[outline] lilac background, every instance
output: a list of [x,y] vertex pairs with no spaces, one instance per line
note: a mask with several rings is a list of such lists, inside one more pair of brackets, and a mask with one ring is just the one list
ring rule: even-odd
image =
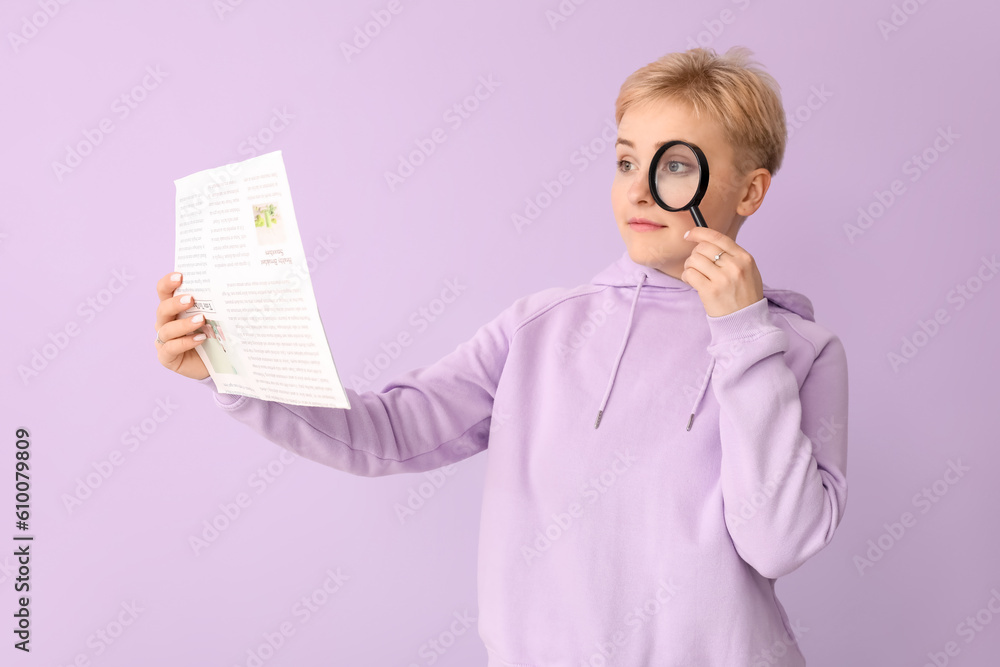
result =
[[[997,483],[998,279],[975,284],[976,271],[1000,249],[996,215],[997,5],[989,2],[928,2],[885,39],[877,24],[894,13],[891,1],[585,2],[553,29],[545,16],[558,2],[411,2],[349,63],[339,48],[387,2],[243,2],[221,17],[210,0],[139,3],[110,0],[66,3],[25,43],[11,44],[40,4],[17,0],[0,7],[4,130],[0,256],[5,302],[0,539],[12,545],[14,428],[25,425],[32,432],[32,653],[12,650],[13,558],[0,547],[3,664],[69,665],[80,653],[97,665],[240,665],[285,620],[297,630],[264,665],[427,665],[420,646],[446,632],[454,614],[476,613],[476,552],[485,454],[463,462],[414,517],[401,525],[394,508],[428,478],[413,474],[367,480],[297,459],[257,495],[248,478],[283,452],[216,409],[207,390],[160,367],[154,352],[155,281],[173,268],[175,178],[251,156],[240,145],[266,128],[276,108],[294,116],[264,151],[282,149],[307,254],[325,239],[339,247],[311,276],[335,360],[345,383],[404,330],[416,339],[375,381],[379,387],[406,370],[436,362],[519,296],[548,286],[581,284],[625,251],[609,206],[614,148],[580,171],[573,154],[600,137],[623,79],[635,69],[696,39],[720,51],[744,43],[782,85],[785,109],[801,117],[763,207],[745,225],[738,242],[753,254],[767,285],[800,290],[814,301],[818,321],[839,334],[849,354],[851,382],[849,506],[832,545],[777,585],[810,666],[924,664],[951,640],[960,649],[948,665],[991,665],[1000,651],[1000,618],[994,617],[968,643],[957,627],[1000,590],[1000,487]],[[393,193],[383,176],[437,126],[448,139]],[[241,492],[254,502],[197,557],[187,541]],[[510,219],[566,168],[574,182],[520,234]],[[907,188],[874,224],[850,243],[844,229],[898,178]],[[468,287],[428,329],[417,335],[408,318],[438,296],[449,278]],[[338,568],[351,578],[304,624],[292,607]],[[115,449],[125,461],[71,513],[62,500]],[[115,126],[73,172],[57,177],[52,166],[107,117]],[[490,75],[502,85],[457,129],[441,118]],[[909,362],[893,370],[888,360],[941,308],[949,318]],[[435,663],[448,666],[485,664],[485,652],[473,627]],[[903,163],[933,145],[939,127],[959,137],[915,183]],[[971,469],[924,513],[913,499],[958,460]],[[148,66],[167,75],[125,119],[111,105],[141,83]],[[100,656],[93,638],[132,600],[143,610]],[[856,563],[880,538],[892,548],[861,574]],[[960,309],[947,295],[969,279],[980,291]],[[897,541],[885,529],[908,510],[916,520]],[[56,351],[36,376],[19,374],[41,350]],[[815,86],[831,94],[817,109],[804,108]],[[163,422],[154,421],[158,400],[176,406]],[[144,435],[134,452],[122,438],[133,427]],[[116,294],[108,289],[116,270],[130,277]],[[52,344],[74,322],[77,335]],[[98,299],[100,313],[80,306]]]

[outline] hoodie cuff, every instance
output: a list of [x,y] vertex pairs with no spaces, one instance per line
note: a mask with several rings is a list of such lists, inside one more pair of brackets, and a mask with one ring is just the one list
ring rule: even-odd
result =
[[211,376],[195,381],[200,384],[209,388],[214,392],[216,402],[221,405],[231,405],[239,401],[241,397],[240,395],[220,393],[218,390],[214,380]]
[[774,324],[770,315],[767,298],[763,297],[758,301],[743,308],[723,316],[713,317],[706,314],[711,335],[711,346],[738,340],[751,340],[772,332],[782,330]]

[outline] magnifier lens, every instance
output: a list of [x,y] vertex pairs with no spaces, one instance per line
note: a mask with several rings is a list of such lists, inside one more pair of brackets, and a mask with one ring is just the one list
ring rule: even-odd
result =
[[689,147],[682,144],[678,144],[669,148],[662,154],[656,167],[655,186],[659,197],[671,208],[680,209],[684,208],[692,201],[697,191],[700,179],[700,166],[696,155]]

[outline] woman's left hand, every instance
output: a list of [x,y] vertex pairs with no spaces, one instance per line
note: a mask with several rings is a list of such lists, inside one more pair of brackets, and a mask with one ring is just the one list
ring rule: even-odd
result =
[[[680,278],[697,291],[709,316],[718,317],[729,314],[759,301],[764,297],[762,279],[753,257],[728,236],[710,228],[694,227],[684,235],[687,240],[697,243],[685,263]],[[713,262],[714,257],[722,253],[717,263]]]

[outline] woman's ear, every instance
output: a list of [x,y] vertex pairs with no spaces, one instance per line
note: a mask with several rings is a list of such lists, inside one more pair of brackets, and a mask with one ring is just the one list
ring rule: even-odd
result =
[[745,178],[745,188],[741,199],[737,206],[736,212],[742,216],[750,216],[759,208],[769,187],[771,180],[771,174],[766,168],[759,168],[747,174]]

